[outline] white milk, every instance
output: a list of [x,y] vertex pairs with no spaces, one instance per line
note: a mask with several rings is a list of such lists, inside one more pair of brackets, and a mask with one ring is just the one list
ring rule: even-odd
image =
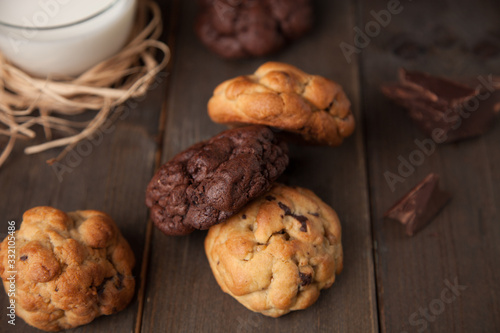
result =
[[124,45],[132,27],[135,15],[136,0],[0,0],[0,50],[7,59],[32,74],[43,77],[50,75],[77,75],[118,52]]

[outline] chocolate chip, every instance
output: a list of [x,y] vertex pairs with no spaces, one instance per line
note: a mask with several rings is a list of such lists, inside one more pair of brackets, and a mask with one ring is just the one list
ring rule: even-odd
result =
[[55,292],[58,292],[59,290],[57,286],[56,285]]
[[96,290],[98,294],[99,295],[100,295],[104,292],[105,286],[105,285],[108,281],[112,279],[110,276],[109,278],[105,278],[102,283],[98,286],[97,285]]
[[329,111],[332,107],[334,105],[334,101],[336,104],[337,102],[334,98],[324,110],[325,111]]
[[247,218],[245,214],[243,214],[242,217],[242,219],[246,219]]
[[307,214],[317,217],[319,217],[321,215],[317,212],[311,213],[310,212]]
[[118,280],[115,286],[116,286],[116,289],[119,290],[123,289],[123,278],[124,278],[122,274],[118,272],[117,274]]
[[300,215],[292,215],[294,218],[298,220],[301,224],[301,226],[300,231],[305,232],[307,232],[307,221],[308,221],[307,217]]
[[269,195],[265,197],[266,200],[271,201],[275,200],[276,198],[273,196]]
[[284,211],[285,215],[292,215],[290,208],[281,202],[278,202],[279,207]]
[[[307,217],[300,215],[296,215],[292,213],[290,208],[281,202],[278,202],[279,207],[285,212],[285,216],[291,216],[296,219],[300,222],[302,226],[301,225],[300,231],[305,232],[307,232]],[[281,216],[282,218],[284,217],[282,216]]]
[[301,280],[301,286],[305,286],[311,284],[312,282],[312,276],[311,274],[307,274],[305,273],[299,272],[299,276]]
[[21,261],[25,261],[29,258],[28,257],[27,255],[24,255],[20,256],[20,258]]

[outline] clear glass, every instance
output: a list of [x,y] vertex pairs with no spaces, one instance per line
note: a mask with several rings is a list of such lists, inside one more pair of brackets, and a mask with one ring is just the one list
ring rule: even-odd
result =
[[93,19],[102,14],[103,14],[109,10],[121,0],[113,0],[106,6],[88,15],[78,19],[64,24],[44,26],[34,26],[18,25],[11,23],[2,21],[0,16],[0,26],[3,26],[16,29],[37,30],[46,30],[59,29],[69,27],[75,25],[81,24]]
[[0,51],[7,59],[20,68],[35,76],[41,77],[54,76],[77,76],[93,66],[117,53],[124,45],[128,37],[134,22],[136,7],[136,0],[113,0],[109,5],[91,15],[63,25],[39,27],[26,27],[9,23],[0,23]]

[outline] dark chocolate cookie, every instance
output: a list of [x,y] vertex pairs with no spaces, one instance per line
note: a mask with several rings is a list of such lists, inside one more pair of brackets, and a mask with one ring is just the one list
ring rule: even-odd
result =
[[201,7],[196,26],[196,32],[203,43],[214,52],[225,58],[239,58],[265,55],[278,50],[287,42],[300,37],[311,28],[313,19],[311,0],[296,0],[292,1],[284,0],[200,0]]
[[207,141],[201,142],[180,153],[160,168],[149,183],[146,194],[146,204],[151,210],[151,217],[156,226],[167,235],[185,235],[196,229],[207,229],[211,226],[227,219],[240,210],[245,204],[266,192],[285,169],[288,163],[287,148],[284,142],[279,142],[272,131],[264,126],[248,126],[225,131]]

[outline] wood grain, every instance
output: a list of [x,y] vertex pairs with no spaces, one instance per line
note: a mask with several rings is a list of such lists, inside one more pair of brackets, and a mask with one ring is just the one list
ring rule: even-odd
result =
[[[213,277],[204,253],[203,242],[206,232],[196,232],[186,237],[168,237],[155,230],[152,242],[152,252],[147,284],[147,297],[143,320],[144,332],[319,332],[345,331],[360,332],[374,332],[378,331],[372,249],[362,131],[357,131],[356,135],[339,148],[292,147],[290,167],[281,181],[310,188],[337,210],[343,223],[343,240],[346,262],[344,271],[331,289],[324,291],[317,303],[307,310],[290,314],[278,319],[267,318],[249,311],[229,296],[223,293]],[[358,70],[356,66],[347,67],[338,46],[344,36],[350,36],[356,10],[347,2],[318,1],[316,28],[312,33],[280,53],[266,59],[234,61],[225,61],[207,51],[198,41],[192,29],[197,9],[194,2],[183,2],[178,15],[180,19],[176,40],[172,82],[168,92],[168,114],[163,161],[168,160],[176,153],[199,141],[212,136],[225,128],[211,122],[206,113],[206,104],[217,84],[234,76],[251,73],[266,60],[284,61],[298,66],[308,72],[324,75],[343,84],[354,103],[354,109],[359,120],[358,103],[359,99]]]
[[[492,131],[479,138],[454,144],[440,145],[401,183],[396,184],[395,191],[391,191],[384,177],[386,171],[398,173],[399,156],[407,159],[418,147],[414,141],[426,138],[407,117],[404,110],[383,97],[379,90],[380,83],[396,80],[398,67],[427,71],[433,74],[454,77],[497,74],[500,67],[499,48],[500,42],[498,21],[500,6],[495,1],[412,1],[402,1],[403,12],[393,16],[391,21],[361,54],[363,71],[362,80],[370,189],[374,235],[377,247],[376,253],[378,296],[381,328],[382,332],[500,332],[499,284],[500,270],[498,265],[500,226],[499,196],[500,182],[498,167],[500,160],[500,124],[496,123]],[[430,172],[436,172],[442,176],[442,186],[452,194],[452,201],[430,225],[412,238],[405,236],[401,225],[392,221],[384,221],[381,216],[394,202]],[[449,304],[439,302],[443,291],[448,298],[446,281],[455,282],[467,287]],[[362,23],[374,20],[370,12],[385,9],[388,1],[363,2]],[[421,311],[429,307],[433,309],[428,318]]]

